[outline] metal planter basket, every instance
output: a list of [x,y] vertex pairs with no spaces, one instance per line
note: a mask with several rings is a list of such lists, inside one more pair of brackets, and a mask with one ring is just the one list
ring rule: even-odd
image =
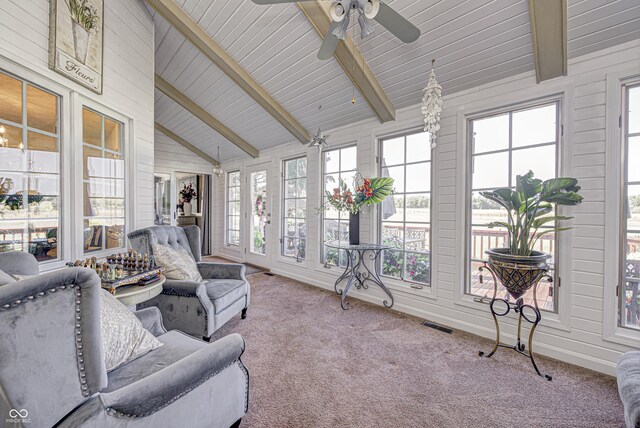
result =
[[549,268],[546,261],[552,256],[541,252],[534,251],[531,256],[519,256],[509,254],[509,249],[505,248],[497,248],[486,251],[493,271],[496,275],[501,283],[516,301],[520,298],[546,275]]

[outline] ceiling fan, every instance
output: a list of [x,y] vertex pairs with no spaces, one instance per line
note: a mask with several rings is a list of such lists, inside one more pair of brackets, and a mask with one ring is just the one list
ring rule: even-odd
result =
[[[381,0],[331,0],[330,13],[332,22],[318,53],[318,59],[325,60],[331,58],[340,40],[345,40],[350,21],[351,15],[358,12],[358,23],[361,29],[361,37],[365,38],[375,31],[371,20],[375,20],[402,41],[408,43],[416,41],[420,35],[420,30]],[[259,5],[267,5],[283,3],[295,3],[299,1],[313,1],[311,0],[252,0]]]

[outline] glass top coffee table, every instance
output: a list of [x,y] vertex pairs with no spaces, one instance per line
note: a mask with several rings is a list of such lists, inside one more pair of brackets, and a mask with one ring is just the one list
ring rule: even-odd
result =
[[[338,295],[341,295],[341,307],[346,311],[349,307],[349,302],[345,302],[347,294],[353,285],[358,289],[368,289],[369,283],[373,283],[384,291],[390,300],[384,300],[383,305],[388,308],[392,307],[394,303],[394,299],[389,289],[385,286],[378,273],[377,269],[382,252],[391,248],[384,245],[363,243],[356,245],[352,245],[347,241],[331,241],[324,244],[328,247],[345,251],[347,258],[347,263],[344,272],[335,283],[335,290]],[[345,281],[347,282],[343,290],[341,284]]]

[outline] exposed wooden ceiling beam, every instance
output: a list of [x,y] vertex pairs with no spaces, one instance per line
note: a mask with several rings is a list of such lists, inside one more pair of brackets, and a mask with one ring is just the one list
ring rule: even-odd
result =
[[239,148],[254,158],[259,157],[259,151],[253,146],[246,141],[205,110],[190,99],[156,73],[155,78],[155,87],[195,116],[213,129]]
[[163,126],[157,122],[155,122],[155,129],[159,131],[174,141],[178,143],[198,156],[212,164],[214,166],[219,166],[220,162],[199,149],[188,142],[184,139]]
[[[360,52],[347,35],[347,40],[340,42],[334,53],[334,57],[357,88],[366,101],[382,123],[395,120],[396,116],[396,111],[394,106]],[[332,21],[329,14],[329,2],[317,1],[300,2],[296,3],[323,39],[329,28]]]
[[529,12],[534,53],[534,58],[537,82],[539,83],[545,80],[567,75],[568,62],[567,55],[567,0],[529,0]]
[[192,43],[230,78],[297,139],[304,144],[308,144],[312,137],[307,130],[299,123],[263,88],[219,45],[199,25],[172,0],[146,0],[146,2],[162,16],[178,31],[188,40]]

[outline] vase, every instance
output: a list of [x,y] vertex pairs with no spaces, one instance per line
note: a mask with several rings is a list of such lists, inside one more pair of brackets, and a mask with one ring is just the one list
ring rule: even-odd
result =
[[89,35],[90,35],[89,31],[75,21],[72,21],[73,37],[74,40],[75,58],[84,65],[86,61],[88,50]]
[[354,214],[350,212],[349,217],[349,245],[360,245],[359,238],[360,235],[359,230],[359,213]]
[[192,214],[192,207],[191,203],[187,202],[184,202],[183,205],[183,212],[185,216],[191,216]]
[[523,296],[526,292],[541,280],[543,276],[547,274],[549,268],[546,261],[552,256],[534,250],[530,256],[525,256],[511,255],[508,248],[497,248],[486,251],[492,268],[499,280],[513,298],[517,300]]

